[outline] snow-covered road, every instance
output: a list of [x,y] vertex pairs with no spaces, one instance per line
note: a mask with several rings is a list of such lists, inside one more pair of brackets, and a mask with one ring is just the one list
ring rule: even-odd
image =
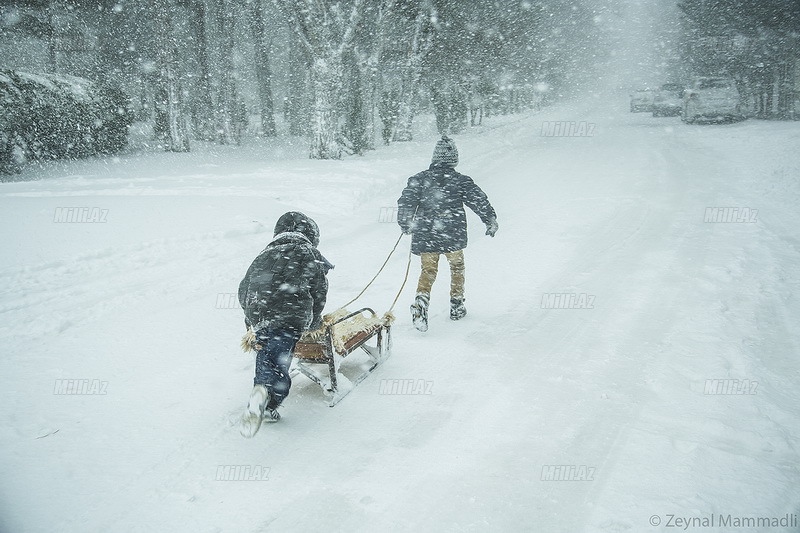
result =
[[[796,518],[769,531],[795,531],[800,513],[800,399],[797,364],[800,266],[796,203],[800,197],[800,123],[749,122],[698,127],[626,112],[627,102],[591,100],[520,117],[499,117],[456,139],[461,156],[459,170],[477,180],[499,213],[500,232],[491,240],[472,214],[467,253],[467,318],[452,323],[447,316],[447,268],[443,266],[432,296],[431,329],[425,335],[414,330],[407,315],[415,278],[400,297],[392,357],[333,410],[327,407],[317,386],[299,376],[282,412],[283,420],[245,441],[230,424],[244,407],[252,379],[252,357],[237,350],[243,328],[241,310],[226,303],[250,262],[269,240],[273,223],[285,210],[300,209],[317,220],[322,231],[321,251],[334,263],[328,311],[352,298],[377,271],[398,235],[397,225],[378,220],[394,204],[408,176],[426,167],[436,137],[428,128],[414,141],[338,162],[306,161],[302,143],[205,148],[189,154],[128,154],[116,159],[53,164],[26,173],[41,180],[0,184],[0,226],[5,250],[0,258],[0,532],[17,532],[512,531],[571,532],[671,531],[681,516],[702,531],[733,531],[734,518]],[[407,252],[400,252],[359,303],[385,311],[402,282]],[[58,209],[93,207],[105,222],[56,224]],[[555,123],[574,121],[592,136],[543,136]],[[428,394],[386,394],[385,380],[411,380]],[[259,479],[219,480],[226,467],[246,469]],[[92,394],[62,394],[65,380],[81,380]],[[745,221],[721,222],[731,212]]]

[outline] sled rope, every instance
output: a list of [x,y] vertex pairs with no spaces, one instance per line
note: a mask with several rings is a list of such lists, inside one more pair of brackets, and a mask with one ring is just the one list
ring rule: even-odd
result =
[[[411,247],[410,245],[409,250],[407,263],[406,270],[403,282],[392,304],[389,309],[384,315],[388,319],[393,319],[392,311],[400,296],[408,280],[412,258],[413,241]],[[419,204],[417,204],[412,215],[411,220],[412,225],[416,218],[416,215],[419,209]],[[402,232],[400,238],[404,235]]]
[[[359,294],[354,298],[339,308],[346,308],[361,297],[377,278],[381,273],[384,269],[393,254],[397,248],[404,234],[401,233],[383,264],[375,275]],[[410,262],[411,258],[409,252],[409,265],[407,269],[406,276],[406,280],[408,276],[408,271],[410,267]],[[395,298],[395,303],[399,297],[399,292],[397,298]],[[403,286],[406,284],[404,279]],[[393,302],[392,307],[395,306]],[[401,289],[402,292],[402,286]]]
[[398,300],[403,290],[408,279],[411,263],[412,256],[411,249],[409,249],[408,260],[404,279],[402,284],[392,304],[389,309],[386,313],[386,315],[390,314]]
[[[377,273],[357,296],[340,308],[345,308],[360,298],[377,278],[383,270],[391,257],[397,248],[398,245],[405,234],[401,232],[401,233],[383,264]],[[410,246],[409,250],[406,270],[403,282],[397,294],[388,311],[384,313],[384,317],[390,320],[393,320],[393,316],[391,312],[396,304],[407,282],[410,270],[412,255],[412,251]],[[411,218],[411,223],[415,220],[419,206],[418,204],[415,208]]]

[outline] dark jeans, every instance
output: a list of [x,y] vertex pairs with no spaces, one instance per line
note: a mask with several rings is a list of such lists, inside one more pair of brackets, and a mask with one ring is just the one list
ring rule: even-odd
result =
[[293,331],[278,329],[265,328],[256,332],[256,338],[261,347],[257,354],[255,372],[254,385],[264,385],[270,393],[271,398],[267,407],[274,409],[281,404],[288,394],[291,386],[291,380],[289,373],[294,348],[299,339],[300,334]]

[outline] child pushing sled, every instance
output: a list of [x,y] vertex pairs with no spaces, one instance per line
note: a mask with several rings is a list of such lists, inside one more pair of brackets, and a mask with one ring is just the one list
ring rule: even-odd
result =
[[244,437],[255,436],[263,421],[276,422],[281,418],[277,410],[287,396],[291,387],[290,368],[294,349],[303,332],[320,328],[328,289],[327,272],[334,267],[317,251],[320,235],[318,226],[310,217],[298,212],[287,212],[278,219],[274,231],[274,238],[254,260],[239,286],[238,297],[245,314],[245,326],[254,332],[257,349],[254,383],[247,408],[242,418],[240,430]]

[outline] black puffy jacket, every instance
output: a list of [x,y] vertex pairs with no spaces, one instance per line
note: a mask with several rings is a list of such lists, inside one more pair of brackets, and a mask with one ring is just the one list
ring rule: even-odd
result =
[[326,274],[333,267],[316,248],[319,242],[319,231],[315,222],[301,213],[290,212],[283,215],[275,226],[274,239],[253,262],[239,286],[238,297],[245,314],[245,323],[257,331],[266,327],[289,330],[297,333],[319,327],[328,289]]
[[450,166],[434,162],[429,169],[409,178],[407,185],[398,201],[398,222],[404,232],[412,231],[412,250],[413,254],[428,253],[447,253],[467,248],[467,224],[464,204],[473,210],[486,225],[497,216],[486,195],[474,182],[471,178],[456,171]]

